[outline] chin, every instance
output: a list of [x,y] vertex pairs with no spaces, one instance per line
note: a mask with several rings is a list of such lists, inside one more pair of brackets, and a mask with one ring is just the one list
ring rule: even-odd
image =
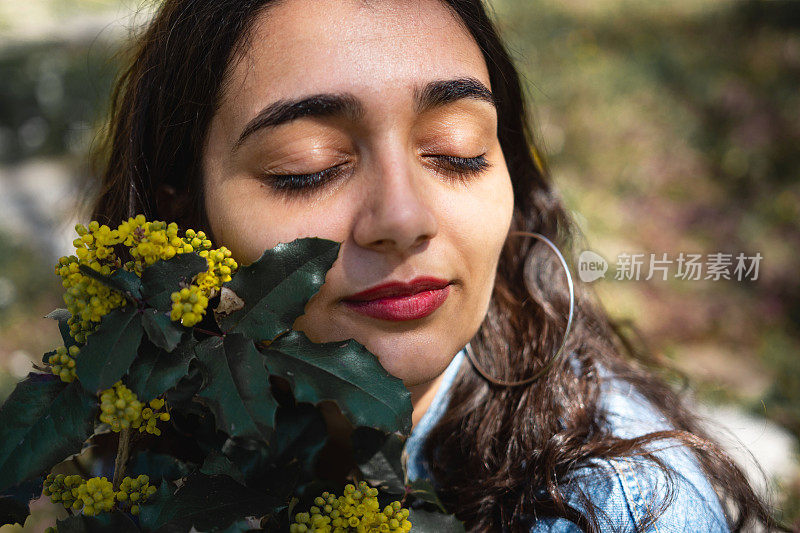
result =
[[[431,324],[427,327],[408,329],[404,331],[382,331],[364,324],[341,323],[345,321],[325,320],[321,316],[331,317],[335,315],[318,315],[311,313],[295,323],[294,327],[304,331],[313,342],[330,342],[354,339],[377,357],[380,363],[390,374],[403,380],[407,387],[430,381],[440,374],[448,365],[452,357],[462,346],[455,346],[452,341],[458,337],[452,325],[444,327],[440,324]],[[313,324],[317,327],[307,330],[302,326]]]
[[421,343],[412,341],[405,341],[387,336],[364,343],[368,350],[377,356],[380,363],[390,374],[403,380],[404,384],[408,387],[428,382],[435,378],[446,368],[452,356],[451,349],[429,341]]

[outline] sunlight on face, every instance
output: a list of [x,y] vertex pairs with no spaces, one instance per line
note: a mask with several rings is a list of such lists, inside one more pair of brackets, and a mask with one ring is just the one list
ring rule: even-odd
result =
[[[509,228],[513,206],[511,182],[497,136],[497,115],[491,100],[489,76],[479,47],[444,3],[433,0],[365,2],[334,0],[287,0],[269,8],[256,19],[249,45],[232,67],[220,105],[210,127],[203,158],[206,207],[214,237],[244,263],[255,261],[267,248],[302,237],[314,236],[342,242],[340,253],[323,286],[294,325],[316,342],[355,338],[377,356],[384,367],[411,388],[434,380],[476,332],[487,311],[500,252]],[[421,277],[439,278],[450,284],[426,300],[405,305],[395,317],[368,314],[346,301],[356,293],[392,281],[406,282]],[[414,318],[421,309],[429,309],[442,304],[425,316]]]

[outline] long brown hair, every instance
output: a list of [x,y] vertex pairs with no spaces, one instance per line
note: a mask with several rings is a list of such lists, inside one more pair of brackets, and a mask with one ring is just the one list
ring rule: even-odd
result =
[[[737,532],[756,522],[774,528],[768,507],[754,492],[740,468],[707,435],[673,390],[643,363],[648,360],[578,282],[573,330],[564,352],[572,355],[554,364],[544,377],[525,387],[508,388],[492,385],[466,366],[461,370],[452,389],[448,408],[425,442],[424,452],[446,504],[473,531],[522,530],[521,514],[563,516],[592,531],[598,528],[592,501],[586,501],[584,514],[567,505],[560,483],[572,469],[593,459],[643,455],[667,470],[646,446],[659,439],[676,438],[691,449],[724,502],[731,528]],[[137,39],[112,95],[110,120],[98,156],[102,186],[92,211],[95,219],[114,224],[136,212],[209,230],[204,209],[200,161],[205,137],[232,61],[246,44],[254,17],[275,0],[164,0],[142,35]],[[545,245],[528,239],[509,238],[501,256],[491,306],[472,343],[477,358],[492,375],[510,381],[523,379],[544,366],[561,341],[568,311],[568,294],[558,260]],[[498,135],[513,183],[515,202],[512,230],[540,232],[554,241],[569,258],[581,237],[554,189],[545,161],[538,157],[520,78],[481,0],[442,0],[456,13],[482,50],[498,105]],[[604,429],[600,398],[600,366],[633,385],[662,412],[675,429],[630,439],[617,438]],[[526,266],[536,279],[526,279]]]

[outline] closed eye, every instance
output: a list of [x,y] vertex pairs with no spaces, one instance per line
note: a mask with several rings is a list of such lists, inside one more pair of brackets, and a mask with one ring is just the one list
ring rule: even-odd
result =
[[[269,172],[263,172],[262,177],[270,182],[271,187],[278,191],[309,191],[321,187],[338,177],[346,171],[347,163],[341,163],[314,173],[302,174],[277,174]],[[462,157],[447,155],[427,155],[423,157],[434,160],[435,170],[450,178],[463,180],[486,171],[492,165],[486,160],[485,153],[475,157]]]
[[475,157],[462,157],[446,155],[442,155],[424,156],[432,158],[436,161],[435,165],[437,170],[446,176],[455,179],[464,180],[467,178],[478,175],[486,171],[491,165],[486,159],[485,153]]
[[305,190],[309,191],[320,187],[342,174],[346,169],[347,163],[341,163],[322,170],[318,172],[306,174],[276,174],[268,172],[263,172],[262,176],[269,181],[271,186],[276,190],[281,191],[292,191]]

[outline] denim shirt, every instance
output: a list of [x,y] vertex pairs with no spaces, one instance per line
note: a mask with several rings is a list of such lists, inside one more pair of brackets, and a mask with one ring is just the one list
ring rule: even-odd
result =
[[[598,459],[574,471],[570,482],[562,486],[568,505],[585,514],[581,493],[594,504],[601,531],[670,533],[677,532],[695,532],[714,533],[730,531],[718,497],[689,449],[673,440],[659,440],[648,447],[673,471],[670,478],[653,462],[640,457],[626,458]],[[622,438],[630,438],[650,432],[672,428],[661,414],[629,384],[605,379],[601,386],[601,407],[605,412],[612,434]],[[470,365],[463,348],[445,370],[442,382],[430,406],[413,430],[405,445],[406,462],[409,481],[432,477],[421,453],[421,448],[427,434],[442,416],[448,404],[449,390],[461,365]],[[576,524],[563,518],[524,517],[531,533],[574,533],[582,531]],[[644,530],[642,521],[655,510],[661,510],[657,520]],[[661,503],[671,496],[670,504],[662,510]]]

